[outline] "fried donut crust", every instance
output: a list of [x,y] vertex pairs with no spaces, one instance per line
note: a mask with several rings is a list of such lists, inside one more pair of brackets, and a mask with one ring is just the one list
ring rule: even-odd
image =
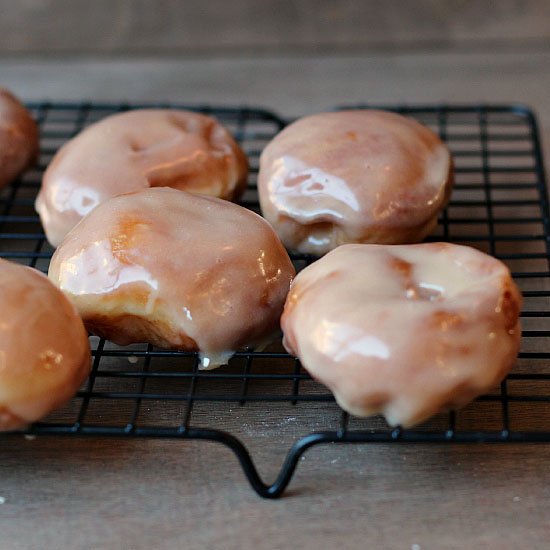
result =
[[445,243],[429,243],[414,245],[343,245],[299,273],[292,285],[281,321],[286,349],[298,357],[310,374],[331,389],[342,408],[359,417],[382,413],[391,425],[412,426],[440,411],[460,407],[500,382],[513,366],[519,349],[521,332],[519,317],[522,298],[505,265],[498,260],[472,248]]

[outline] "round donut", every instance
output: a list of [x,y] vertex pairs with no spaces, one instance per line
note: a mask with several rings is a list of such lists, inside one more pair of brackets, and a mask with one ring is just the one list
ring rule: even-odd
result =
[[36,162],[39,148],[38,128],[29,111],[7,90],[0,88],[0,188],[8,184],[24,171]]
[[166,188],[153,188],[113,198],[98,207],[81,221],[67,236],[52,258],[49,273],[50,279],[69,296],[76,305],[89,331],[122,345],[138,342],[148,342],[160,347],[201,352],[202,368],[213,368],[225,363],[234,352],[242,347],[259,345],[279,328],[279,320],[294,272],[293,266],[285,249],[268,223],[255,213],[229,202]]
[[320,256],[343,243],[401,244],[419,242],[435,228],[438,213],[446,204],[451,193],[453,168],[449,150],[434,132],[412,119],[389,112],[373,110],[351,110],[313,115],[298,120],[287,127],[268,144],[261,155],[258,187],[262,213],[273,226],[287,248]]
[[110,197],[151,187],[170,187],[195,193],[219,197],[228,200],[237,200],[246,188],[248,164],[245,154],[225,128],[215,118],[192,112],[164,109],[146,109],[125,112],[107,117],[87,128],[60,149],[46,170],[35,207],[41,218],[48,241],[54,246],[58,246],[66,234],[81,218]]
[[521,332],[519,321],[521,295],[505,265],[496,259],[472,248],[445,243],[398,246],[359,244],[342,245],[299,273],[292,285],[281,322],[286,350],[298,357],[309,373],[330,388],[341,408],[359,417],[382,413],[390,425],[410,426],[421,422],[439,411],[461,407],[502,380],[513,365],[519,349]]
[[0,308],[2,312],[0,327],[0,431],[19,429],[39,419],[68,401],[77,391],[90,371],[91,357],[87,333],[75,308],[63,294],[43,274],[31,268],[0,260]]

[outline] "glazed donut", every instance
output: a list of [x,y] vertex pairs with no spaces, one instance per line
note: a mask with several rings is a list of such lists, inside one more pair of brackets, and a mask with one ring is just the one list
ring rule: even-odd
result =
[[0,325],[0,431],[19,429],[39,419],[68,401],[76,392],[87,376],[91,366],[91,359],[87,333],[75,308],[63,294],[41,273],[31,268],[0,260],[0,307],[2,314]]
[[519,349],[521,331],[518,319],[522,298],[505,265],[496,259],[472,248],[445,243],[394,246],[361,244],[343,245],[299,273],[292,286],[281,321],[286,349],[298,357],[311,375],[330,388],[341,408],[357,416],[384,415],[389,424],[407,427],[421,422],[439,411],[461,407],[502,380],[513,365]]
[[401,244],[419,242],[435,228],[438,213],[446,204],[451,193],[453,168],[449,151],[434,132],[412,119],[388,112],[373,110],[356,110],[318,114],[300,119],[287,127],[268,144],[261,155],[258,187],[262,214],[273,226],[287,248],[320,256],[343,243]]
[[159,347],[201,352],[202,368],[212,368],[224,364],[235,351],[245,346],[257,346],[279,328],[279,318],[295,271],[285,249],[267,222],[253,212],[229,202],[166,188],[154,188],[116,197],[102,204],[82,220],[67,236],[52,258],[48,276],[76,305],[90,331],[121,345],[146,341]]
[[228,132],[214,118],[196,113],[176,110],[146,109],[130,111],[110,116],[88,127],[60,149],[46,170],[35,207],[40,216],[49,242],[54,246],[58,246],[68,231],[85,215],[102,202],[113,196],[151,187],[169,187],[236,201],[245,190],[248,167],[246,156]]
[[8,184],[25,170],[36,162],[39,149],[38,129],[36,124],[28,110],[7,90],[0,88],[0,188]]

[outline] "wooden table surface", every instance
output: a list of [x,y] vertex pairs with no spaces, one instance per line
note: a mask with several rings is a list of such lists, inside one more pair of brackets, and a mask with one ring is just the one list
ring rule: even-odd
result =
[[[30,440],[17,437],[0,441],[0,550],[26,549],[323,548],[449,549],[454,548],[547,548],[550,540],[550,445],[456,445],[384,444],[317,447],[305,455],[285,499],[264,502],[251,491],[232,453],[218,444],[183,441],[38,438]],[[359,56],[306,56],[177,60],[129,59],[95,61],[0,59],[1,83],[26,99],[178,100],[191,103],[248,104],[270,107],[285,115],[299,115],[353,102],[522,102],[533,106],[540,117],[547,164],[550,158],[550,53],[542,50],[503,53],[459,53]],[[281,439],[273,428],[266,437],[260,412],[255,413],[248,436],[256,442],[253,453],[265,478],[273,478],[282,460]],[[290,423],[283,432],[285,445],[304,432]]]

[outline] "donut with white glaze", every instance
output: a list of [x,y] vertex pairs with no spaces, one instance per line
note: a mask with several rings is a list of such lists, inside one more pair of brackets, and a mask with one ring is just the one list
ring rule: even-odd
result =
[[88,127],[59,150],[46,170],[35,206],[40,216],[49,242],[54,246],[58,246],[66,234],[81,218],[110,197],[151,187],[171,187],[185,191],[219,197],[228,200],[237,200],[246,188],[248,162],[244,153],[226,129],[215,118],[192,112],[164,109],[145,109],[129,111],[107,117]]
[[472,248],[445,243],[429,243],[414,245],[342,245],[299,273],[293,282],[281,321],[286,349],[298,357],[310,374],[329,388],[342,408],[356,416],[384,415],[389,424],[407,427],[421,422],[439,411],[461,407],[502,380],[514,364],[519,349],[521,332],[519,318],[521,295],[505,265],[498,260]]
[[0,188],[4,187],[24,171],[35,163],[38,154],[39,146],[38,128],[30,113],[12,93],[0,87]]
[[63,294],[43,274],[31,268],[0,259],[0,308],[1,312],[0,327],[0,431],[19,429],[43,417],[69,400],[77,391],[90,371],[91,357],[87,333],[75,308]]
[[419,242],[431,232],[437,223],[437,215],[449,200],[453,179],[453,166],[449,150],[433,131],[410,118],[393,113],[375,110],[351,110],[312,115],[300,119],[288,126],[269,143],[261,154],[258,187],[262,213],[273,226],[287,248],[301,252],[321,255],[342,244],[351,243],[404,244]]
[[213,368],[225,363],[234,352],[243,347],[260,345],[279,328],[279,320],[290,285],[295,272],[286,250],[268,223],[255,213],[235,204],[215,198],[196,195],[168,188],[153,188],[112,198],[98,206],[71,231],[55,253],[50,264],[49,277],[76,305],[90,331],[121,345],[137,342],[150,342],[158,347],[201,352],[202,368]]

